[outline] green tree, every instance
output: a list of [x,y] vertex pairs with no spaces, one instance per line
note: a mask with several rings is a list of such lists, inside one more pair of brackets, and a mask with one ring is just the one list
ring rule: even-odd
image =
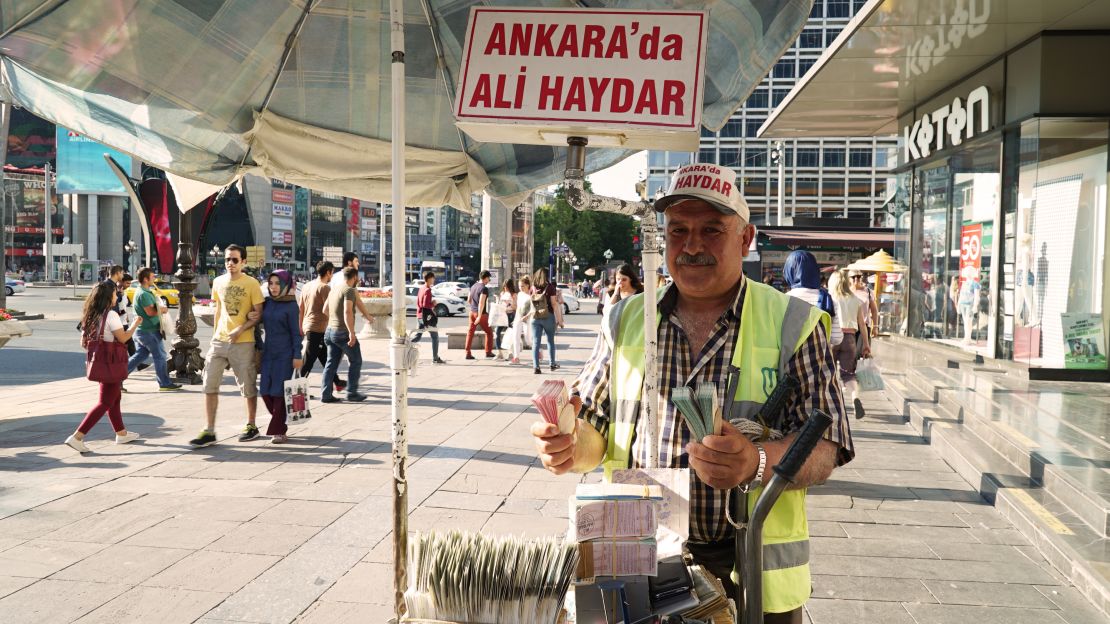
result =
[[537,208],[534,221],[534,268],[547,267],[550,245],[554,243],[557,233],[561,233],[561,240],[567,244],[577,257],[577,264],[583,268],[605,264],[604,251],[609,248],[613,253],[613,259],[631,262],[634,254],[633,237],[639,233],[639,223],[630,217],[613,213],[574,210],[566,200],[563,186],[556,188],[554,202]]

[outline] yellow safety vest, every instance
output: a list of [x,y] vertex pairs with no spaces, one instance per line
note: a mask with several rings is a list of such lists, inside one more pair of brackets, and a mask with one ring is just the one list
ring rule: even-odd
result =
[[[779,373],[820,322],[829,333],[830,317],[817,308],[765,285],[749,280],[746,285],[739,332],[731,364],[740,370],[732,416],[753,419],[776,385]],[[607,447],[603,464],[607,477],[612,470],[630,467],[631,448],[639,415],[644,365],[643,332],[643,295],[638,295],[622,301],[611,310],[608,324],[603,330],[613,349],[610,367],[610,396]],[[809,538],[805,506],[805,488],[784,491],[765,522],[763,532],[763,607],[765,612],[778,613],[791,611],[803,605],[810,597]],[[754,488],[748,497],[749,515],[762,488]]]

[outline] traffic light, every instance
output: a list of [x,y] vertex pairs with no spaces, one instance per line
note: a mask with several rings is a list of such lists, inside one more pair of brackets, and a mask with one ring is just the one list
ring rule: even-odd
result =
[[634,235],[632,241],[633,249],[636,250],[640,249],[641,245],[640,242],[640,236],[638,235]]

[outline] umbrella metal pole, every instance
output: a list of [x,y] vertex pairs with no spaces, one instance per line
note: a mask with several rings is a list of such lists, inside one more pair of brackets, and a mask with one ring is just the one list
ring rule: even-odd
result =
[[391,154],[392,158],[392,222],[393,248],[392,279],[392,341],[390,353],[390,362],[392,377],[392,399],[393,525],[394,589],[395,618],[399,623],[405,614],[404,592],[407,586],[407,521],[408,507],[406,466],[407,452],[407,392],[408,376],[407,361],[408,339],[406,328],[404,276],[405,264],[405,206],[404,193],[405,171],[404,149],[405,145],[405,85],[404,22],[403,0],[389,0],[392,59],[391,71],[392,119]]

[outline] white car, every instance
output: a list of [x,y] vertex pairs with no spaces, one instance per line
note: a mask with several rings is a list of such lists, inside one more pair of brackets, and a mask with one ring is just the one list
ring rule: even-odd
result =
[[563,308],[564,314],[569,314],[572,312],[576,312],[580,310],[580,303],[578,298],[570,293],[571,292],[560,287],[559,291],[563,299]]
[[469,286],[462,282],[452,281],[446,282],[439,282],[433,285],[433,296],[453,296],[465,302],[469,295]]
[[[465,314],[466,310],[465,303],[456,297],[448,295],[437,295],[433,288],[433,300],[437,316],[444,317],[453,316],[457,314]],[[416,297],[418,293],[418,287],[413,285],[406,285],[406,308],[408,312],[414,315],[416,314]],[[392,293],[392,286],[387,286],[381,290]]]
[[10,278],[6,278],[6,286],[5,284],[6,295],[10,296],[16,293],[20,293],[25,292],[26,289],[24,281]]

